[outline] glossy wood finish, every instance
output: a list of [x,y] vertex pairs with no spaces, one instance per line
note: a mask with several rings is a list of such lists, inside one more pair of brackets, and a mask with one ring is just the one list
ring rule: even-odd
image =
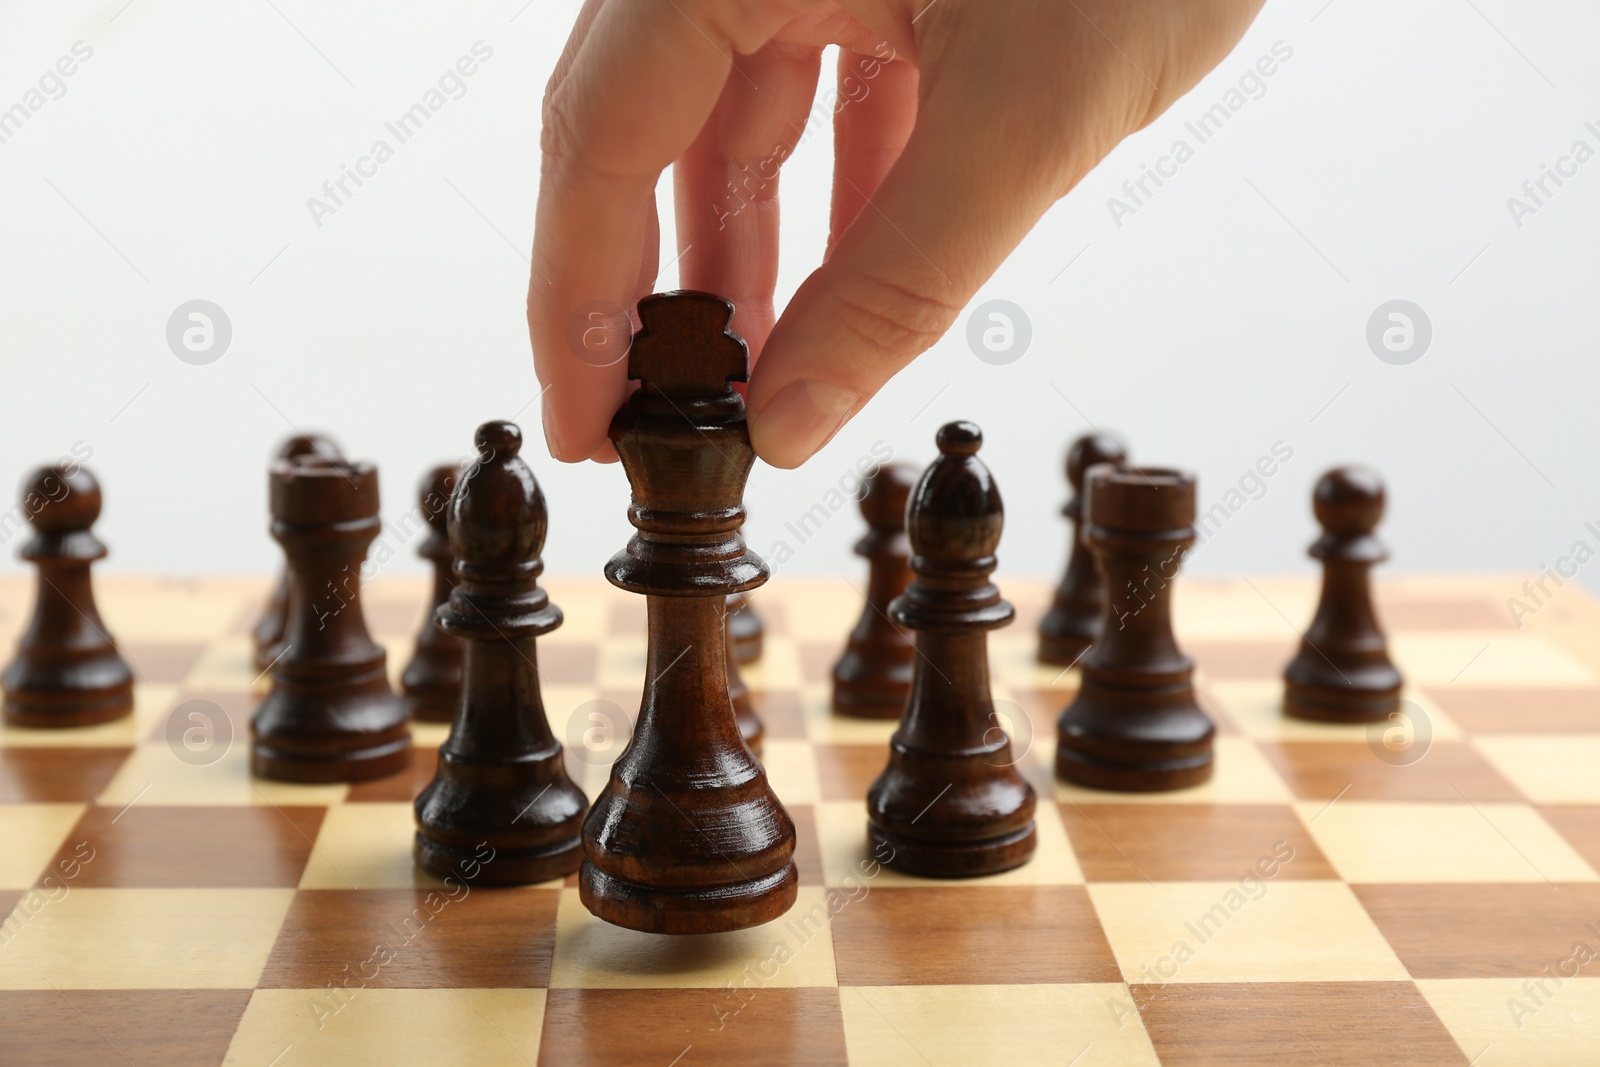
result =
[[729,615],[728,627],[738,663],[755,663],[761,658],[764,640],[765,625],[747,593],[737,593],[727,596],[727,607]]
[[489,422],[478,428],[476,443],[481,460],[457,486],[448,505],[448,526],[458,583],[437,615],[440,629],[463,647],[463,683],[450,737],[440,746],[437,775],[415,800],[417,827],[414,854],[418,865],[438,877],[461,874],[462,865],[481,857],[487,844],[495,859],[482,865],[481,882],[498,885],[534,883],[576,872],[582,860],[581,828],[588,801],[564,770],[561,743],[552,735],[541,696],[535,639],[561,625],[562,614],[537,584],[548,520],[544,498],[527,464],[520,458],[521,432],[513,422]]
[[1066,667],[1075,665],[1089,649],[1100,632],[1105,598],[1103,577],[1092,552],[1085,543],[1083,514],[1084,506],[1083,477],[1089,467],[1102,463],[1126,464],[1127,456],[1125,446],[1113,436],[1091,432],[1078,438],[1069,449],[1066,461],[1066,475],[1072,495],[1061,511],[1071,525],[1071,547],[1065,572],[1055,591],[1051,606],[1040,622],[1037,658],[1042,663]]
[[39,727],[83,726],[118,719],[132,712],[134,675],[99,616],[91,584],[91,564],[107,555],[107,548],[90,532],[102,509],[102,493],[95,478],[85,469],[75,464],[39,468],[23,483],[19,508],[36,531],[19,552],[20,558],[35,565],[37,582],[33,613],[12,660],[0,674],[0,686],[4,691],[4,719],[12,725]]
[[736,640],[731,629],[733,614],[726,611],[724,630],[726,636],[725,659],[729,685],[729,698],[734,710],[741,736],[754,755],[760,756],[766,727],[755,707],[752,695],[740,672]]
[[986,631],[1009,624],[1015,612],[989,580],[1003,523],[1001,497],[986,467],[975,457],[983,438],[977,425],[958,421],[941,427],[936,438],[941,456],[927,469],[912,494],[907,521],[915,578],[889,608],[895,622],[917,633],[912,683],[899,728],[891,740],[888,764],[867,793],[868,839],[884,864],[908,873],[934,877],[960,877],[994,873],[1026,863],[1036,846],[1034,789],[1022,778],[991,700]]
[[1153,468],[1122,468],[1104,463],[1087,471],[1086,539],[1105,577],[1107,595],[1100,636],[1081,661],[1082,681],[1079,693],[1059,718],[1056,772],[1065,780],[1094,788],[1133,791],[1159,791],[1183,788],[1208,780],[1212,774],[1214,725],[1197,703],[1192,683],[1193,661],[1177,647],[1171,624],[1171,591],[1184,555],[1195,540],[1196,482],[1191,473]]
[[910,544],[906,534],[906,507],[918,474],[907,464],[891,464],[877,470],[859,504],[869,531],[853,546],[856,554],[868,559],[869,567],[865,603],[844,650],[832,669],[832,708],[837,714],[870,719],[899,719],[910,691],[915,650],[913,637],[889,618],[889,604],[904,592],[911,579]]
[[408,765],[411,743],[405,708],[389,686],[384,649],[370,638],[362,612],[360,571],[369,545],[380,529],[377,469],[370,464],[348,462],[313,454],[275,462],[270,473],[272,535],[283,547],[288,561],[291,590],[283,650],[270,670],[274,688],[255,711],[251,721],[253,773],[266,778],[306,782],[356,781],[398,773]]
[[637,308],[643,324],[629,352],[629,377],[642,383],[611,423],[610,434],[633,489],[629,518],[637,532],[606,567],[606,577],[620,588],[646,596],[648,636],[645,686],[634,733],[584,824],[585,861],[580,874],[580,899],[593,914],[614,924],[658,933],[706,933],[752,926],[775,918],[793,905],[797,890],[794,825],[768,783],[764,770],[742,740],[729,693],[724,597],[762,585],[768,572],[740,535],[743,487],[754,460],[741,396],[729,384],[747,379],[748,358],[743,340],[727,331],[733,307],[711,294],[682,292],[646,297]]
[[[252,631],[254,664],[258,673],[265,673],[272,662],[282,650],[282,642],[287,623],[289,595],[289,577],[286,565],[280,571],[271,593]],[[330,459],[343,458],[340,446],[330,438],[320,433],[308,433],[291,436],[282,442],[274,455],[273,461],[287,460],[306,455],[321,455]]]
[[1340,467],[1322,476],[1314,490],[1314,512],[1323,532],[1308,553],[1323,564],[1323,578],[1319,605],[1297,653],[1285,669],[1284,713],[1292,717],[1320,721],[1354,723],[1380,721],[1399,711],[1402,677],[1388,657],[1386,641],[1371,598],[1370,572],[1373,565],[1387,558],[1387,551],[1374,534],[1385,507],[1385,489],[1377,472],[1361,467]]
[[454,485],[462,472],[456,465],[446,464],[435,467],[425,476],[419,489],[418,511],[429,526],[429,533],[418,549],[418,554],[432,565],[433,581],[429,606],[417,635],[413,655],[402,674],[401,689],[412,719],[429,722],[452,722],[462,686],[462,646],[459,638],[434,624],[437,612],[447,601],[455,585],[454,560],[447,528],[448,510]]

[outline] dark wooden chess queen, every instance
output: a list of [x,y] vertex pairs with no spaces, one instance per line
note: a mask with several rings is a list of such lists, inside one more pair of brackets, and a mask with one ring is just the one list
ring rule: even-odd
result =
[[991,697],[986,646],[987,631],[1010,623],[1015,611],[989,580],[1003,523],[1002,499],[986,467],[976,458],[983,436],[972,423],[956,422],[942,426],[936,437],[941,456],[926,470],[912,494],[907,522],[915,577],[890,609],[895,621],[917,633],[911,688],[899,728],[891,740],[888,764],[867,794],[868,836],[877,857],[893,868],[917,875],[944,877],[976,876],[1006,870],[1026,862],[1036,849],[1035,792],[1017,771],[1007,735],[999,728]]
[[1106,600],[1100,635],[1081,661],[1081,690],[1059,719],[1056,771],[1068,781],[1095,788],[1131,791],[1158,791],[1182,788],[1206,781],[1212,775],[1214,726],[1196,700],[1192,684],[1193,662],[1176,644],[1171,625],[1171,590],[1183,557],[1195,540],[1196,482],[1191,473],[1153,468],[1122,468],[1105,463],[1087,471],[1086,540],[1105,576]]
[[1067,567],[1054,595],[1052,605],[1039,624],[1038,661],[1064,667],[1076,665],[1098,636],[1102,622],[1105,594],[1103,577],[1092,553],[1085,542],[1083,477],[1087,469],[1101,463],[1126,464],[1126,448],[1112,436],[1091,432],[1078,438],[1069,449],[1066,461],[1066,476],[1072,494],[1061,512],[1071,523],[1073,533]]
[[1323,563],[1323,580],[1318,608],[1296,655],[1285,670],[1284,712],[1292,717],[1321,721],[1351,723],[1381,721],[1399,710],[1402,677],[1388,657],[1385,635],[1379,625],[1370,590],[1370,568],[1387,558],[1387,551],[1374,533],[1385,509],[1385,488],[1379,474],[1365,467],[1340,467],[1326,473],[1315,485],[1313,511],[1324,532],[1309,548],[1309,555]]
[[455,585],[452,548],[446,523],[454,486],[462,472],[456,465],[437,466],[425,476],[419,489],[418,509],[430,528],[417,553],[432,565],[433,577],[430,605],[416,639],[413,654],[402,674],[401,688],[412,719],[433,722],[452,722],[460,693],[462,670],[462,646],[454,631],[435,625],[435,614],[447,601]]
[[252,772],[263,777],[304,782],[358,781],[393,774],[408,766],[412,749],[405,707],[392,691],[385,670],[385,651],[370,638],[362,613],[360,569],[368,547],[380,529],[377,469],[312,453],[274,463],[269,474],[273,537],[283,546],[289,565],[290,593],[283,649],[270,670],[273,688],[252,717]]
[[544,498],[530,469],[518,454],[522,440],[519,428],[511,422],[488,422],[477,430],[476,441],[482,461],[457,485],[449,500],[448,528],[458,582],[437,614],[437,625],[463,649],[463,681],[451,733],[440,748],[437,775],[415,800],[417,827],[414,853],[419,866],[439,877],[457,874],[480,858],[485,842],[495,851],[494,860],[483,864],[480,881],[491,884],[522,884],[562,877],[577,870],[583,858],[580,832],[588,801],[563,768],[562,747],[552,734],[541,698],[535,639],[561,625],[563,615],[537,584],[548,520]]
[[[289,592],[288,566],[284,566],[252,632],[254,665],[258,674],[266,673],[270,665],[282,651],[282,643],[287,623]],[[289,437],[281,443],[274,457],[274,462],[310,455],[320,455],[330,459],[342,458],[340,447],[331,438],[319,433],[306,433]]]
[[724,597],[759,586],[768,577],[764,563],[747,549],[741,536],[743,488],[754,460],[741,397],[729,384],[747,379],[745,342],[728,331],[733,306],[709,293],[681,292],[647,297],[638,304],[642,326],[629,352],[629,376],[642,384],[614,418],[609,431],[633,490],[629,518],[637,533],[605,569],[612,584],[647,597],[648,638],[645,687],[634,733],[584,824],[585,859],[580,874],[580,898],[592,913],[609,922],[644,931],[679,934],[727,931],[766,922],[785,912],[796,900],[795,827],[741,736],[729,698]]
[[904,592],[911,579],[910,545],[906,532],[906,505],[918,474],[906,464],[891,464],[880,469],[871,479],[859,505],[869,530],[854,546],[855,553],[869,560],[869,572],[865,603],[842,655],[833,667],[832,709],[842,715],[875,719],[899,719],[911,686],[915,654],[913,637],[889,618],[889,605]]
[[22,486],[21,503],[36,534],[22,546],[19,557],[36,565],[38,581],[33,614],[13,660],[0,675],[6,721],[12,725],[34,727],[71,727],[107,722],[132,712],[134,675],[101,621],[92,592],[90,564],[106,556],[107,548],[90,532],[102,509],[102,495],[96,479],[86,470],[75,465],[43,467],[32,474]]

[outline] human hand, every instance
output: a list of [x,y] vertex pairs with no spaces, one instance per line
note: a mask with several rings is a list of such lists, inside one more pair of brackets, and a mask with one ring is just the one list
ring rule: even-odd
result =
[[[752,445],[773,466],[796,467],[823,446],[898,370],[935,343],[1037,220],[1119,142],[1160,115],[1233,49],[1264,0],[587,0],[547,89],[528,319],[550,452],[560,460],[614,459],[606,427],[626,395],[627,308],[655,288],[660,238],[654,193],[660,173],[672,163],[682,287],[715,292],[735,303],[734,325],[756,358],[747,394]],[[824,45],[840,44],[832,206],[826,259],[801,285],[776,323],[772,304],[778,264],[778,168],[807,134]]]

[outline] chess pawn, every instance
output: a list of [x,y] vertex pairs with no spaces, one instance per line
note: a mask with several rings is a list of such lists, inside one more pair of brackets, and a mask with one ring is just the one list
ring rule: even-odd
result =
[[[764,725],[755,709],[753,699],[740,671],[736,640],[731,625],[733,615],[731,608],[727,611],[725,631],[726,637],[725,659],[728,678],[729,699],[733,707],[741,737],[754,755],[760,757],[764,735]],[[731,604],[733,598],[729,597],[725,603]]]
[[912,637],[889,618],[889,604],[904,592],[911,579],[909,542],[905,532],[907,502],[918,474],[907,464],[891,464],[877,470],[858,506],[869,530],[854,547],[854,552],[870,561],[866,602],[842,654],[833,667],[832,709],[838,714],[871,719],[899,719],[910,689],[915,648]]
[[537,584],[548,519],[544,498],[527,464],[519,457],[521,431],[513,422],[488,422],[476,431],[479,455],[491,457],[472,468],[449,498],[447,519],[457,584],[437,613],[438,625],[462,650],[463,682],[450,735],[440,748],[437,775],[414,801],[417,825],[414,853],[418,865],[440,878],[475,868],[487,843],[494,859],[482,863],[479,881],[489,884],[528,884],[575,873],[583,858],[580,831],[588,801],[564,770],[561,745],[552,734],[541,698],[535,639],[561,625],[562,614]]
[[911,687],[899,728],[891,739],[888,764],[867,794],[868,834],[875,855],[888,866],[912,874],[935,877],[979,876],[1009,869],[1028,861],[1036,846],[1034,791],[1017,771],[1007,735],[999,728],[991,697],[986,646],[987,631],[1010,623],[1015,611],[990,581],[1003,522],[1002,499],[986,467],[975,457],[983,438],[973,423],[953,422],[941,428],[936,439],[941,456],[926,470],[912,494],[907,523],[915,578],[889,608],[895,621],[915,632],[916,650]]
[[1296,655],[1285,670],[1284,714],[1303,719],[1345,723],[1380,722],[1399,710],[1402,677],[1388,657],[1385,636],[1378,623],[1370,591],[1370,568],[1387,558],[1387,550],[1374,534],[1385,507],[1385,489],[1379,474],[1365,467],[1340,467],[1325,473],[1314,488],[1314,513],[1324,532],[1309,548],[1309,555],[1322,562],[1323,578],[1319,605]]
[[1126,448],[1113,437],[1098,432],[1080,436],[1070,447],[1066,461],[1066,475],[1072,494],[1061,512],[1071,523],[1073,532],[1067,567],[1054,595],[1052,605],[1039,624],[1038,662],[1065,667],[1075,665],[1092,645],[1100,630],[1105,596],[1103,579],[1093,554],[1084,542],[1084,511],[1083,475],[1089,467],[1102,463],[1126,464]]
[[462,663],[461,642],[454,634],[434,625],[436,613],[447,601],[455,585],[452,549],[446,526],[452,490],[461,471],[454,465],[440,465],[428,473],[419,489],[419,509],[430,529],[417,554],[431,563],[433,571],[432,596],[416,640],[413,655],[402,674],[401,688],[413,719],[428,722],[450,722],[454,717],[460,690]]
[[12,661],[0,675],[0,686],[4,691],[4,718],[10,725],[32,727],[70,727],[106,722],[130,714],[133,706],[133,674],[99,617],[92,588],[90,569],[93,562],[105,557],[108,549],[90,532],[102,509],[102,494],[96,480],[85,468],[71,464],[39,468],[22,487],[21,505],[36,533],[20,550],[20,558],[36,565],[38,580],[33,614]]
[[728,625],[738,662],[743,664],[757,662],[762,655],[765,624],[746,593],[735,593],[727,597]]
[[642,383],[614,417],[609,432],[633,491],[628,520],[637,528],[627,547],[608,562],[605,575],[616,587],[646,596],[648,628],[645,686],[633,735],[584,822],[585,859],[579,875],[580,900],[604,921],[647,932],[678,934],[730,931],[768,922],[793,906],[798,890],[794,824],[770,787],[764,769],[742,740],[728,690],[725,596],[757,587],[767,579],[767,567],[742,541],[743,491],[753,460],[742,397],[729,383],[747,380],[748,357],[743,340],[727,331],[733,306],[709,293],[681,292],[646,297],[637,306],[642,325],[629,351],[629,377]]
[[1086,476],[1085,539],[1105,576],[1107,596],[1100,635],[1081,661],[1080,692],[1059,718],[1056,771],[1063,779],[1092,788],[1131,791],[1164,791],[1195,785],[1211,778],[1214,726],[1196,700],[1192,683],[1193,661],[1177,647],[1171,624],[1171,588],[1184,555],[1195,540],[1196,484],[1193,474],[1156,468],[1123,468],[1104,463],[1088,469]]
[[[282,650],[282,642],[287,622],[289,591],[289,574],[286,566],[281,569],[273,591],[264,607],[252,632],[253,646],[253,661],[258,675],[266,673],[269,666]],[[325,435],[314,433],[296,435],[282,441],[273,461],[292,459],[307,455],[321,455],[331,459],[340,458],[342,454],[338,445]]]
[[410,765],[411,745],[406,709],[390,688],[385,669],[385,651],[370,638],[362,613],[360,571],[368,546],[380,530],[377,470],[371,465],[307,454],[273,464],[269,477],[273,536],[284,548],[290,572],[290,599],[282,651],[271,668],[272,690],[252,715],[251,771],[260,777],[299,782],[357,781],[394,774]]

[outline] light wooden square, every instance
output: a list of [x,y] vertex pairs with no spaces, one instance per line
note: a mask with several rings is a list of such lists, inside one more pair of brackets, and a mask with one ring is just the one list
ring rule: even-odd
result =
[[978,1064],[1094,1064],[1154,1067],[1159,1061],[1124,984],[1104,983],[1071,985],[962,986],[851,986],[839,991],[850,1064],[865,1067],[937,1067]]
[[628,930],[597,919],[580,902],[578,889],[563,889],[559,905],[550,981],[550,988],[705,988],[710,1018],[713,999],[739,988],[836,986],[829,901],[824,889],[802,886],[794,906],[785,915],[757,927],[734,932],[677,938]]
[[1530,799],[1539,804],[1600,804],[1600,735],[1479,736],[1475,746],[1500,773],[1509,779]]
[[1507,978],[1499,979],[1417,980],[1416,985],[1474,1067],[1509,1067],[1526,1064],[1554,1067],[1589,1065],[1596,1063],[1596,1034],[1600,1034],[1600,977],[1564,978],[1561,985],[1537,977],[1530,979]]
[[[27,889],[41,876],[85,809],[86,805],[61,803],[36,803],[32,804],[0,804],[0,840],[5,844],[0,850],[0,889]],[[56,881],[62,881],[58,871]]]
[[[1254,740],[1293,742],[1322,741],[1342,742],[1359,741],[1368,738],[1368,724],[1338,724],[1314,722],[1288,717],[1282,711],[1283,687],[1281,680],[1274,680],[1216,681],[1208,683],[1206,690],[1242,734]],[[1457,724],[1430,699],[1416,688],[1406,687],[1402,698],[1421,709],[1427,719],[1433,740],[1457,740],[1463,735]]]
[[1513,882],[1554,882],[1595,881],[1598,875],[1546,821],[1528,805],[1511,803],[1470,803],[1465,799],[1458,803],[1302,802],[1294,806],[1329,861],[1346,881],[1358,883]]
[[1502,631],[1433,633],[1399,632],[1390,636],[1390,653],[1412,685],[1516,686],[1521,687],[1595,684],[1597,677],[1595,672],[1557,646],[1532,633],[1508,634]]
[[226,752],[215,762],[201,767],[180,761],[163,741],[137,746],[99,797],[98,804],[119,807],[133,803],[157,805],[269,804],[283,806],[314,806],[340,803],[348,793],[348,784],[302,784],[279,782],[251,777],[249,766],[249,737],[235,736]]
[[0,989],[52,989],[254,988],[294,894],[289,889],[107,889],[75,888],[40,910],[5,947],[4,965],[0,967]]
[[1087,887],[1125,980],[1131,983],[1274,981],[1405,981],[1408,973],[1347,885],[1329,881],[1233,882],[1096,883]]
[[354,991],[336,1012],[330,1013],[331,994],[326,990],[261,989],[254,992],[223,1063],[232,1067],[289,1067],[294,1064],[337,1064],[341,1067],[386,1067],[408,1063],[468,1067],[486,1064],[531,1064],[537,1061],[547,993],[541,989],[408,989],[366,988]]

